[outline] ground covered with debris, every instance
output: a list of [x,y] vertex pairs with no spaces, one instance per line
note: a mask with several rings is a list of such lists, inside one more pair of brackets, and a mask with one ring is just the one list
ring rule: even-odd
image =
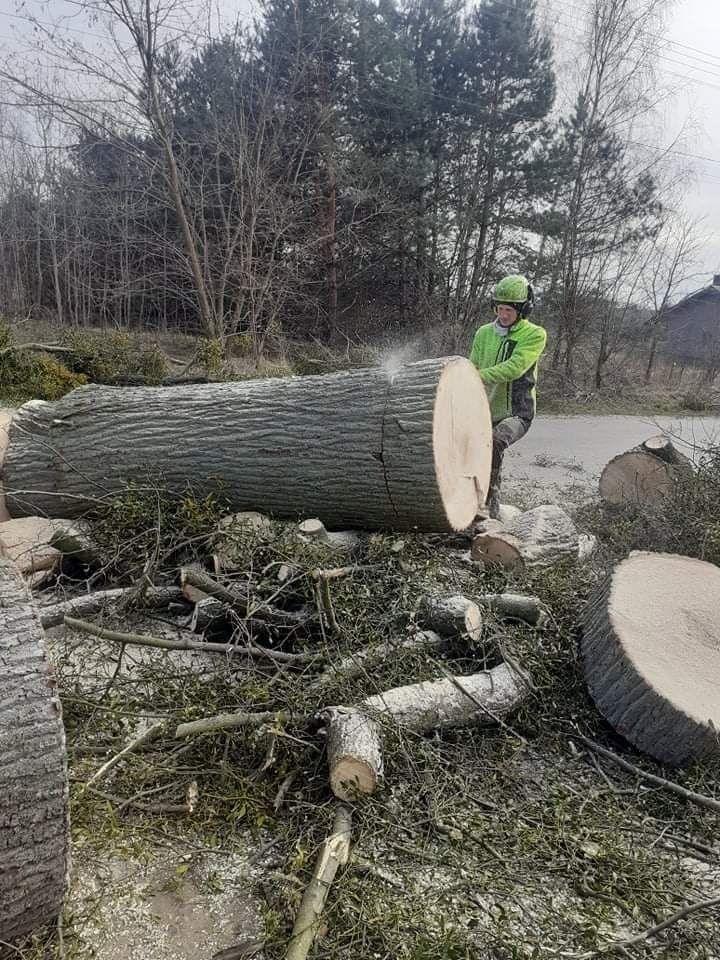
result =
[[[648,521],[587,511],[581,519],[602,538],[600,550],[589,560],[565,559],[549,568],[507,571],[472,561],[463,537],[370,534],[325,539],[299,535],[296,524],[254,521],[217,528],[224,513],[221,499],[193,495],[173,498],[139,489],[119,498],[92,527],[97,559],[90,565],[66,557],[61,570],[36,595],[41,606],[119,584],[130,593],[83,618],[108,637],[69,625],[48,629],[62,696],[70,766],[73,869],[66,909],[59,928],[18,947],[14,955],[30,960],[41,958],[280,960],[286,953],[296,911],[337,807],[328,780],[323,711],[399,686],[445,676],[466,676],[506,661],[526,677],[529,694],[513,716],[423,736],[385,724],[384,776],[378,791],[353,803],[351,860],[336,876],[311,956],[328,960],[489,960],[616,955],[711,960],[720,957],[718,906],[706,906],[720,890],[719,814],[622,768],[594,748],[604,747],[638,767],[709,798],[720,799],[720,764],[713,760],[670,771],[632,751],[604,722],[588,697],[577,658],[582,606],[625,540],[647,534]],[[481,601],[483,628],[472,636],[461,632],[438,651],[397,647],[422,627],[426,598],[455,596]],[[143,603],[147,587],[177,584],[180,568],[208,575],[243,603],[213,609],[191,575],[185,598],[153,610]],[[480,598],[506,591],[537,597],[549,615],[540,626],[498,616]],[[376,644],[386,644],[388,655],[359,672],[316,678],[334,663]],[[240,711],[262,715],[262,722],[177,736],[181,725]],[[186,649],[146,646],[118,633],[155,638]],[[208,620],[198,633],[198,600]]]

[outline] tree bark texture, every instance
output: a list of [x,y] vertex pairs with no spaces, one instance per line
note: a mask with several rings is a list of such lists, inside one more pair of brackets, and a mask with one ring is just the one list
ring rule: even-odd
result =
[[615,567],[609,578],[592,593],[585,610],[582,649],[583,670],[592,696],[601,713],[618,732],[638,748],[663,763],[679,765],[699,757],[720,754],[720,569],[711,564],[690,558],[665,554],[635,552]]
[[80,387],[57,402],[30,401],[18,410],[12,421],[3,472],[8,509],[13,516],[39,515],[76,517],[129,482],[152,480],[178,492],[192,486],[205,490],[215,485],[234,510],[256,509],[281,516],[320,516],[328,526],[438,530],[463,529],[471,522],[487,491],[491,453],[491,425],[485,390],[473,366],[463,358],[445,358],[406,365],[392,372],[379,368],[323,376],[156,388]]
[[43,631],[17,567],[8,558],[0,557],[0,742],[0,941],[9,942],[54,920],[62,909],[69,859],[68,790],[64,733],[60,705],[46,651]]

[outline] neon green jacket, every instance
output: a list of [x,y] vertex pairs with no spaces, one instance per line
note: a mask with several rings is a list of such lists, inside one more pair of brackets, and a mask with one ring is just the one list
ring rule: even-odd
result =
[[537,370],[538,360],[545,348],[547,336],[544,329],[526,319],[520,319],[504,337],[498,333],[493,322],[483,325],[476,332],[471,349],[470,360],[477,368],[488,390],[493,423],[513,415],[530,421],[535,415]]

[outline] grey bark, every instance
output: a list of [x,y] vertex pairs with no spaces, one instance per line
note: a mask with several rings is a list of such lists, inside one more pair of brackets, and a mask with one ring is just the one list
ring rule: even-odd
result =
[[42,627],[16,565],[0,556],[0,766],[0,940],[8,942],[54,921],[62,908],[69,860],[68,789],[64,735],[60,704],[46,652]]
[[[451,529],[438,480],[433,437],[433,415],[439,379],[449,365],[468,365],[463,358],[446,358],[409,364],[390,376],[380,369],[347,372],[328,376],[154,388],[80,387],[57,402],[30,401],[18,410],[12,421],[3,472],[8,508],[13,517],[34,514],[77,517],[132,481],[151,479],[172,490],[185,490],[188,484],[206,490],[216,484],[233,510],[256,509],[279,516],[317,515],[334,527]],[[474,478],[481,494],[487,482],[485,477]],[[479,414],[477,428],[483,441],[484,420]]]
[[468,637],[475,642],[479,641],[482,633],[482,617],[477,604],[461,595],[454,595],[446,597],[429,597],[423,601],[419,615],[422,624],[436,631],[444,636],[453,637],[463,636]]

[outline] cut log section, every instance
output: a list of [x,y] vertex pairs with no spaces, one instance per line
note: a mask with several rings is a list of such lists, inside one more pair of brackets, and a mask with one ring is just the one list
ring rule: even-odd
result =
[[330,528],[393,528],[438,531],[467,528],[487,493],[491,456],[491,425],[487,398],[478,373],[469,361],[458,357],[429,360],[404,366],[391,375],[380,369],[351,371],[332,375],[157,388],[117,388],[93,385],[80,387],[56,402],[31,401],[20,408],[12,419],[3,472],[8,509],[12,515],[78,516],[139,477],[153,477],[168,490],[184,491],[188,484],[206,490],[215,483],[233,510],[256,509],[275,516],[320,516]]
[[54,921],[62,908],[69,858],[68,791],[64,735],[60,703],[46,653],[43,631],[18,569],[12,561],[0,555],[0,747],[0,796],[2,800],[0,827],[0,940],[6,943]]
[[499,618],[523,621],[533,626],[543,627],[547,621],[548,614],[538,597],[511,593],[503,593],[501,594],[485,594],[478,597],[479,602]]
[[679,765],[696,758],[720,753],[720,569],[709,563],[681,556],[635,552],[615,567],[611,575],[592,595],[585,611],[581,661],[590,692],[604,718],[622,735],[635,746],[663,763]]
[[578,557],[579,536],[573,521],[562,509],[554,505],[543,505],[525,512],[508,523],[495,525],[486,532],[478,534],[473,540],[471,550],[472,559],[495,563],[513,569],[520,569],[528,567],[547,567],[564,559]]
[[373,792],[383,774],[381,720],[388,720],[407,730],[421,734],[434,730],[474,723],[496,723],[519,706],[528,691],[525,683],[505,662],[490,670],[464,677],[448,677],[392,689],[366,699],[353,707],[334,707],[324,712],[328,733],[328,756],[331,789],[340,799],[349,800]]
[[679,481],[686,480],[692,477],[693,470],[691,461],[675,447],[668,437],[661,435],[649,438],[637,447],[614,458],[604,468],[599,481],[599,492],[604,501],[611,504],[633,503],[648,504],[659,504],[674,492]]
[[422,624],[446,637],[454,637],[463,636],[468,637],[474,642],[479,642],[482,631],[482,619],[479,607],[472,601],[461,595],[455,595],[447,597],[434,597],[428,598],[423,602],[419,615],[419,619]]

